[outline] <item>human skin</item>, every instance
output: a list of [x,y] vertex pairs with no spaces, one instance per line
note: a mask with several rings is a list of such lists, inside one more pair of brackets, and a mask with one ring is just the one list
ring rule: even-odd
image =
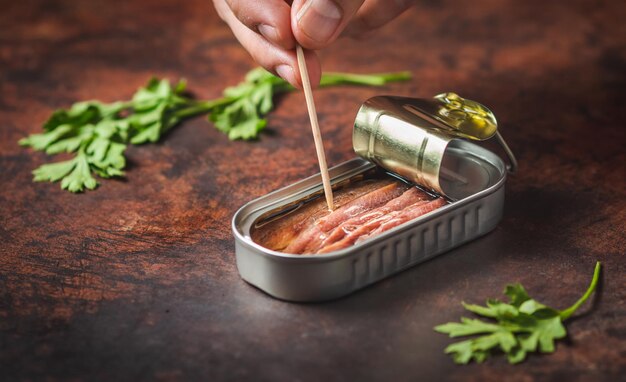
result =
[[257,63],[269,71],[283,78],[296,87],[301,87],[301,78],[298,68],[295,47],[297,43],[305,48],[305,57],[312,86],[319,84],[321,73],[320,61],[315,51],[325,48],[341,36],[349,36],[355,38],[363,38],[393,20],[412,5],[412,0],[296,0],[292,2],[283,0],[214,0],[215,7],[219,15],[229,26],[238,40]]

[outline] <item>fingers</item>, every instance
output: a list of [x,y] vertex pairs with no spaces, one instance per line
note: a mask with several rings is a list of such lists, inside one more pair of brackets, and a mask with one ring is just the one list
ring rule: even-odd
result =
[[254,0],[225,0],[231,11],[240,22],[251,30],[259,33],[269,41],[276,45],[285,49],[293,49],[295,46],[295,40],[291,31],[290,19],[291,7],[283,0],[266,0],[262,1]]
[[341,33],[348,24],[359,8],[363,4],[363,0],[294,0],[291,12],[291,27],[293,34],[298,42],[304,47],[310,49],[320,49],[326,46],[335,40]]
[[[236,37],[257,63],[283,78],[296,87],[301,87],[301,80],[294,49],[297,42],[307,49],[321,49],[333,42],[342,33],[355,37],[364,36],[370,32],[388,23],[410,7],[412,0],[296,0],[292,1],[278,0],[214,0],[215,6],[222,19],[227,22]],[[312,86],[318,85],[321,74],[319,60],[314,52],[308,51],[305,54]]]
[[[297,88],[301,88],[301,78],[297,63],[295,50],[289,50],[273,44],[257,33],[251,30],[238,19],[225,1],[226,0],[214,0],[215,6],[221,18],[227,23],[237,39],[257,63],[269,71],[281,77]],[[321,70],[319,60],[316,54],[311,51],[305,51],[305,58],[307,62],[307,67],[312,87],[316,87],[319,83],[321,75]]]
[[385,25],[396,18],[401,14],[412,6],[414,2],[413,0],[366,0],[345,30],[344,34],[353,37],[357,37],[365,36],[370,32],[379,28]]

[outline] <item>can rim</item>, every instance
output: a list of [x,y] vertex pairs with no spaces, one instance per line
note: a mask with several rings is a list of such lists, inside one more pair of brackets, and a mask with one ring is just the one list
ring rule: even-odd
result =
[[[409,224],[414,224],[416,219],[427,221],[446,213],[449,209],[458,208],[495,192],[503,186],[507,177],[506,170],[501,172],[502,176],[492,185],[483,190],[462,199],[453,202],[423,215],[414,220],[408,221],[402,224],[363,242],[355,244],[340,250],[322,254],[290,254],[272,250],[254,242],[240,231],[237,222],[246,209],[261,199],[303,182],[309,181],[320,177],[319,173],[279,189],[257,198],[245,204],[236,211],[231,221],[231,228],[239,243],[260,252],[264,256],[282,260],[283,261],[314,262],[320,262],[331,261],[337,257],[344,256],[349,252],[372,245],[384,240],[402,230],[407,229]],[[350,172],[364,171],[365,166],[375,167],[375,165],[361,158],[355,158],[331,168],[331,171],[335,170],[344,165],[361,162],[361,164]],[[339,177],[336,176],[331,178],[331,183],[334,183],[341,179],[345,178],[345,176]],[[322,185],[320,183],[315,186],[315,190],[321,190]],[[502,158],[496,156],[502,163]],[[275,204],[281,203],[279,199]]]

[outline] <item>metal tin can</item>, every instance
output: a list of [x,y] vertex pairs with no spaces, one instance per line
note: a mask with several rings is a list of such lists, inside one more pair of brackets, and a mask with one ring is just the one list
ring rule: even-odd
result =
[[[393,107],[397,102],[385,103],[389,98],[367,101],[359,113],[354,127],[353,143],[356,153],[377,163],[355,158],[330,169],[332,185],[338,185],[372,170],[379,164],[396,174],[448,196],[451,203],[374,237],[347,248],[326,254],[296,255],[273,251],[254,242],[251,238],[251,231],[257,221],[263,217],[289,208],[322,193],[322,180],[318,174],[261,197],[246,204],[235,213],[232,222],[238,270],[243,279],[274,297],[291,301],[321,301],[343,296],[483,235],[494,229],[501,218],[504,199],[504,187],[507,171],[505,164],[499,156],[475,144],[448,136],[420,115],[419,125]],[[423,155],[421,164],[415,159],[415,153]]]

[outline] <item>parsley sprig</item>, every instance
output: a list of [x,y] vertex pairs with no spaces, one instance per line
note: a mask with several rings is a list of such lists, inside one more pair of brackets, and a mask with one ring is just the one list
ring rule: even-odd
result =
[[[55,111],[43,125],[43,134],[33,134],[21,140],[20,144],[49,154],[74,153],[74,157],[69,160],[43,165],[33,171],[35,181],[61,181],[61,187],[72,192],[80,192],[97,187],[98,183],[94,175],[104,178],[123,176],[126,163],[124,152],[128,144],[140,144],[158,141],[167,132],[179,124],[182,120],[202,114],[210,113],[209,118],[219,130],[225,133],[232,140],[242,139],[247,140],[256,139],[267,123],[265,117],[274,107],[273,100],[275,95],[294,90],[287,82],[260,68],[250,70],[241,84],[225,89],[221,98],[206,101],[193,99],[185,93],[186,84],[183,80],[172,86],[168,80],[154,78],[136,92],[130,101],[106,103],[95,100],[75,103],[70,108]],[[322,75],[320,86],[349,85],[380,86],[389,82],[410,80],[410,72],[360,75],[347,73],[326,73]]]
[[511,300],[507,303],[496,300],[488,300],[485,306],[476,305],[463,303],[464,308],[478,315],[492,319],[487,321],[462,317],[460,323],[451,322],[433,328],[438,332],[454,337],[481,335],[470,339],[451,344],[445,349],[446,353],[451,354],[455,362],[461,364],[466,364],[473,360],[479,363],[482,362],[499,349],[506,354],[509,362],[513,364],[521,362],[525,359],[528,353],[539,351],[543,353],[550,353],[554,351],[554,341],[565,337],[567,333],[562,321],[569,318],[594,292],[599,279],[601,264],[597,261],[591,283],[585,293],[577,302],[567,309],[561,311],[545,306],[530,297],[521,284],[507,285],[503,293]]

